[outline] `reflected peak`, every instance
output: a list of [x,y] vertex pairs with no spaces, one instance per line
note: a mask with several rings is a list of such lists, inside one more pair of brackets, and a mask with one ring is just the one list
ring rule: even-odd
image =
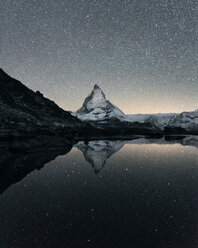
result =
[[96,141],[92,141],[86,142],[82,141],[78,142],[75,146],[82,152],[85,158],[92,166],[96,174],[100,172],[104,166],[106,162],[107,159],[111,157],[111,156],[122,148],[125,143],[124,141],[112,141],[102,140],[98,140]]

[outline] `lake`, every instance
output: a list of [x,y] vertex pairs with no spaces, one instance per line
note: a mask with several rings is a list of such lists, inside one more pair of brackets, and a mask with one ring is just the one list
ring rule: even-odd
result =
[[[110,248],[124,247],[189,248],[198,247],[198,143],[196,137],[188,137],[182,141],[174,140],[167,141],[163,139],[153,140],[143,138],[125,141],[121,140],[111,141],[107,140],[87,141],[81,141],[75,144],[67,154],[60,155],[46,164],[38,170],[35,156],[29,163],[33,171],[21,175],[19,168],[11,178],[4,176],[2,185],[3,189],[0,196],[0,248],[13,248],[45,248],[50,247],[57,248],[61,247],[84,248]],[[19,177],[18,182],[14,183],[7,183],[18,181],[13,177]],[[23,156],[23,160],[28,159]]]

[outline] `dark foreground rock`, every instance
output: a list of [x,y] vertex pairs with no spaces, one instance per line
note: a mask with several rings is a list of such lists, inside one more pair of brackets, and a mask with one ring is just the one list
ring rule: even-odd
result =
[[75,128],[80,130],[80,128],[85,126],[79,119],[71,115],[69,112],[62,109],[52,101],[46,98],[39,91],[35,92],[31,90],[24,85],[22,83],[6,74],[1,68],[0,70],[0,128],[3,129],[15,130],[22,129],[26,132],[30,132],[34,129],[39,130],[47,129],[52,130],[69,127],[75,129]]

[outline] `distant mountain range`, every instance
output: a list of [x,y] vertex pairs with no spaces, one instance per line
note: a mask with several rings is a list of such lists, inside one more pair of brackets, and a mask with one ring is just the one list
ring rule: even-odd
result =
[[166,114],[145,114],[128,115],[124,114],[121,110],[106,99],[105,95],[99,86],[95,85],[91,93],[85,100],[81,108],[76,112],[72,114],[77,117],[84,122],[88,122],[94,125],[99,126],[115,126],[115,122],[119,126],[126,126],[127,122],[128,126],[133,126],[135,122],[141,124],[144,129],[146,126],[162,132],[185,133],[198,133],[198,110],[190,112],[183,112],[179,114],[175,114],[170,113]]
[[184,112],[180,114],[129,115],[124,114],[121,110],[106,99],[105,95],[99,86],[95,85],[90,95],[85,100],[82,106],[77,112],[73,113],[62,109],[52,101],[46,98],[39,91],[35,92],[31,90],[17,80],[11,77],[0,68],[0,138],[7,136],[14,136],[35,135],[38,133],[56,134],[66,135],[72,137],[86,136],[86,137],[102,135],[104,136],[145,134],[152,135],[167,133],[176,134],[198,134],[198,110],[191,112]]

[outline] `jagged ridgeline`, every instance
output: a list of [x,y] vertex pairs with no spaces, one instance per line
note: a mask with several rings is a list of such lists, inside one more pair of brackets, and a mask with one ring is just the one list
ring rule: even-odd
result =
[[3,132],[2,128],[3,129],[11,129],[9,130],[23,129],[24,131],[39,130],[56,130],[62,128],[66,128],[79,129],[85,126],[80,120],[70,114],[69,112],[62,109],[52,101],[44,97],[39,91],[35,92],[31,90],[24,85],[22,83],[6,74],[1,68],[0,70],[0,124],[1,132]]

